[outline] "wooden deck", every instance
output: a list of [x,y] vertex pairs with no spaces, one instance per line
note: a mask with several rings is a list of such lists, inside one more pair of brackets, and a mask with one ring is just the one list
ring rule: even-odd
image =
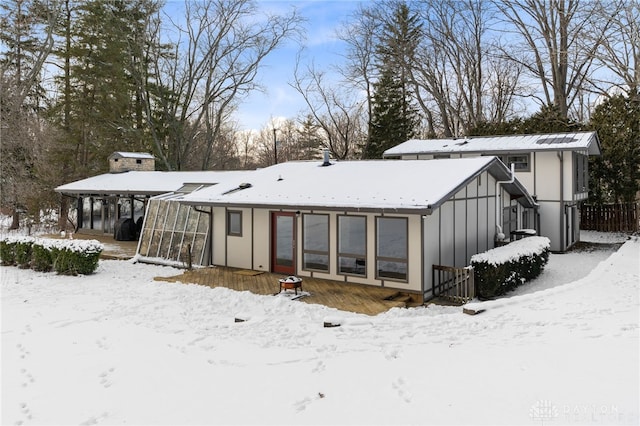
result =
[[[418,306],[410,300],[409,295],[398,292],[398,290],[305,277],[304,277],[302,277],[302,290],[306,295],[296,300],[303,302],[323,305],[341,310],[371,315],[376,315],[386,311],[393,307]],[[179,275],[167,277],[156,277],[155,280],[174,282],[193,283],[213,287],[224,287],[239,291],[249,291],[256,294],[267,295],[277,294],[280,290],[279,280],[283,275],[224,267],[209,267],[190,270]],[[286,290],[292,294],[294,290]]]
[[[395,307],[419,306],[420,302],[415,295],[406,294],[394,289],[347,283],[306,277],[300,277],[303,279],[302,290],[310,294],[299,298],[301,302],[323,305],[341,310],[371,315],[376,315]],[[239,291],[249,291],[256,294],[271,295],[278,293],[280,289],[278,280],[285,275],[223,267],[209,267],[186,270],[181,274],[168,277],[155,277],[159,281],[192,283],[214,287],[224,287]],[[130,259],[135,255],[137,247],[137,241],[116,241],[110,235],[74,234],[72,238],[83,239],[95,239],[103,243],[104,249],[101,258],[106,259]]]

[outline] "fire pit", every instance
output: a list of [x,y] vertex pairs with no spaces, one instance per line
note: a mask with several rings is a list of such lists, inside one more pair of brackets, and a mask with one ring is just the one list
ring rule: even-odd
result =
[[289,290],[294,289],[296,296],[298,289],[302,289],[302,279],[298,277],[294,276],[290,276],[286,278],[279,279],[280,287],[280,293],[284,290]]

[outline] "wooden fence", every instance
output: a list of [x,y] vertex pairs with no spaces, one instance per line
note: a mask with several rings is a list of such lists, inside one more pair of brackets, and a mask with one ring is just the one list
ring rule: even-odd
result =
[[459,268],[440,265],[433,265],[432,270],[432,293],[434,297],[440,297],[458,303],[465,303],[474,298],[475,296],[474,269],[470,267]]
[[640,228],[639,203],[591,205],[584,204],[581,208],[580,228],[584,230],[591,230],[607,232],[637,232]]

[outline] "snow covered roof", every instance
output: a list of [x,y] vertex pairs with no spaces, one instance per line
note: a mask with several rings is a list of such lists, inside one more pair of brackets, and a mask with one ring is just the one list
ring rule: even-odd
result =
[[[328,166],[322,166],[320,161],[289,162],[276,165],[225,181],[217,185],[183,196],[182,202],[194,205],[216,205],[273,208],[301,208],[346,209],[364,211],[409,212],[427,214],[447,200],[477,176],[486,170],[501,180],[510,178],[510,172],[497,157],[477,157],[464,159],[399,161],[389,160],[335,162]],[[517,180],[512,184],[504,186],[512,194],[523,197],[523,204],[535,207],[535,202]]]
[[444,153],[483,153],[494,154],[506,152],[513,153],[518,152],[582,150],[588,150],[590,155],[600,155],[600,143],[596,132],[577,132],[575,133],[564,133],[496,136],[478,137],[474,136],[462,139],[433,139],[421,140],[415,139],[407,141],[385,151],[382,157],[396,157],[402,155],[410,155]]
[[153,171],[130,171],[122,173],[108,173],[84,179],[57,187],[54,191],[67,194],[80,195],[155,195],[180,190],[186,183],[210,184],[216,184],[236,176],[249,173],[245,171],[186,171],[175,172]]
[[146,159],[154,159],[153,155],[148,153],[132,152],[128,152],[119,151],[112,153],[108,158],[108,159],[115,158],[125,158]]

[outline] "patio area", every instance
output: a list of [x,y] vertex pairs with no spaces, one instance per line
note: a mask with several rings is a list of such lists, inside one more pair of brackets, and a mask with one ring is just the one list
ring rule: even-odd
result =
[[[301,277],[303,281],[302,286],[298,291],[301,296],[297,300],[301,302],[323,305],[341,310],[371,315],[376,315],[395,307],[406,307],[419,306],[422,302],[416,297],[421,295],[408,294],[393,289],[348,283],[307,277]],[[248,291],[255,294],[268,295],[274,295],[280,292],[279,280],[286,277],[280,274],[223,267],[207,267],[187,270],[178,275],[165,277],[156,277],[156,281],[191,283],[213,287],[224,287],[238,291]],[[127,260],[135,256],[138,241],[117,241],[108,235],[74,234],[72,238],[83,239],[96,239],[104,245],[104,250],[100,258],[106,259]],[[294,290],[286,290],[294,297]]]

